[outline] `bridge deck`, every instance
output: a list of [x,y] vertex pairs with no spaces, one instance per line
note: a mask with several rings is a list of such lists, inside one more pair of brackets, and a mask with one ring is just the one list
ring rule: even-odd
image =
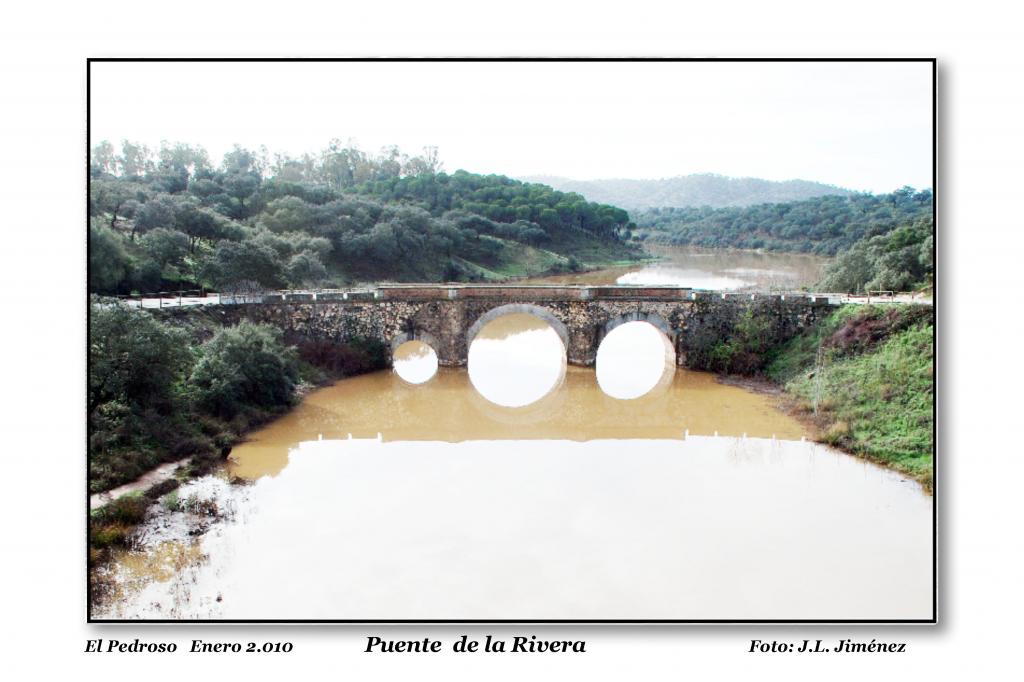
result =
[[146,308],[185,307],[200,305],[361,301],[488,300],[549,301],[682,301],[708,297],[714,298],[767,301],[772,300],[797,301],[818,305],[838,305],[846,303],[915,303],[931,305],[932,299],[908,294],[872,296],[831,293],[781,292],[771,293],[704,290],[664,285],[639,286],[631,285],[462,284],[396,284],[365,288],[299,290],[235,293],[230,292],[202,294],[190,292],[185,295],[166,294],[120,297],[129,305]]

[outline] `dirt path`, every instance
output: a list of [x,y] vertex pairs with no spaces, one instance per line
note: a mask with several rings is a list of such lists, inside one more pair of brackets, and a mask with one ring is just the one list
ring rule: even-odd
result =
[[179,467],[187,463],[190,458],[185,458],[178,461],[163,464],[144,474],[136,480],[105,492],[90,495],[90,512],[106,505],[120,497],[128,493],[144,491],[155,485],[173,477]]

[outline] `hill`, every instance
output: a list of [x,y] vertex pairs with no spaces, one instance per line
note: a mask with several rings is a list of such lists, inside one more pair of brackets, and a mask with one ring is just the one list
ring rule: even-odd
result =
[[90,292],[107,294],[196,288],[341,286],[369,281],[448,281],[496,279],[579,269],[638,259],[642,251],[631,240],[633,225],[626,210],[503,176],[443,171],[433,149],[411,158],[390,147],[373,156],[335,142],[320,153],[296,158],[236,148],[215,166],[201,146],[163,144],[158,152],[124,141],[119,152],[107,141],[93,148],[90,163]]
[[916,191],[912,188],[906,187],[888,195],[856,194],[848,196],[826,196],[794,202],[762,204],[739,208],[658,208],[634,212],[639,238],[657,242],[719,248],[762,249],[834,255],[851,247],[859,240],[885,234],[897,228],[932,216],[933,200],[931,190]]
[[683,176],[653,180],[621,179],[604,179],[583,181],[553,176],[533,176],[521,178],[525,181],[543,183],[561,191],[577,193],[592,201],[611,204],[630,210],[663,207],[743,207],[763,203],[776,203],[796,201],[827,195],[848,196],[852,191],[835,186],[803,180],[773,181],[755,178],[734,178],[713,174],[692,174]]

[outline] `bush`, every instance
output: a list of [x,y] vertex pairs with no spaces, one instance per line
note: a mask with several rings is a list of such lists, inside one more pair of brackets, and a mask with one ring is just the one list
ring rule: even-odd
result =
[[301,341],[298,345],[298,351],[302,360],[334,377],[350,376],[387,367],[388,355],[386,346],[377,340],[360,338],[346,343],[340,343],[321,340],[311,340]]
[[160,498],[160,504],[166,511],[171,512],[178,511],[181,505],[178,496],[177,491],[175,490]]
[[203,265],[202,272],[204,278],[223,288],[242,281],[257,281],[261,286],[275,289],[283,287],[286,283],[285,264],[279,254],[272,247],[253,239],[238,242],[225,240],[218,242],[212,255]]
[[280,331],[268,326],[243,321],[234,327],[221,329],[201,347],[199,360],[189,379],[189,385],[198,407],[208,412],[226,419],[231,419],[246,407],[273,408],[291,404],[299,376],[295,350],[282,342]]
[[108,294],[117,293],[122,287],[131,269],[132,261],[127,251],[124,238],[113,230],[97,221],[92,221],[89,230],[89,292]]
[[698,300],[694,322],[686,328],[688,352],[687,358],[688,366],[692,368],[732,374],[755,374],[760,372],[768,362],[775,348],[786,335],[785,324],[777,309],[770,304],[760,304],[750,307],[738,306],[731,302],[719,300]]
[[93,528],[91,535],[91,543],[94,548],[102,548],[114,546],[124,546],[128,545],[132,529],[123,525],[117,524],[112,524]]
[[114,500],[96,512],[95,519],[105,524],[118,524],[124,526],[135,526],[144,520],[149,503],[148,499],[140,493],[129,493]]
[[155,485],[146,491],[146,497],[151,500],[156,500],[169,494],[174,492],[180,485],[180,481],[173,478],[170,478]]
[[187,339],[183,333],[159,322],[146,312],[114,304],[92,306],[89,334],[89,409],[90,417],[102,404],[117,402],[133,408],[153,408],[165,412],[172,400],[175,386],[191,361],[187,348]]
[[168,265],[177,265],[183,262],[188,253],[189,245],[189,240],[187,235],[177,230],[159,227],[148,232],[139,240],[142,247],[153,261],[162,267]]

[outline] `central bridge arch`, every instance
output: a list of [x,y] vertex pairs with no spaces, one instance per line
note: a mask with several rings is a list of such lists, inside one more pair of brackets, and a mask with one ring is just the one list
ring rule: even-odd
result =
[[596,342],[595,353],[599,348],[605,337],[609,335],[614,329],[631,322],[646,322],[654,327],[663,335],[667,351],[671,352],[674,362],[679,362],[678,331],[672,328],[672,325],[657,313],[637,310],[614,317],[601,326]]
[[675,344],[677,332],[672,327],[663,317],[654,312],[635,311],[612,318],[602,326],[600,336],[597,342],[599,342],[612,331],[616,328],[626,323],[638,321],[647,322],[663,333],[674,346]]
[[549,324],[559,337],[565,350],[569,349],[569,333],[564,323],[547,308],[536,305],[521,303],[514,303],[499,306],[486,311],[475,320],[469,328],[466,335],[466,344],[467,352],[474,339],[483,327],[493,320],[508,314],[529,314],[539,318]]

